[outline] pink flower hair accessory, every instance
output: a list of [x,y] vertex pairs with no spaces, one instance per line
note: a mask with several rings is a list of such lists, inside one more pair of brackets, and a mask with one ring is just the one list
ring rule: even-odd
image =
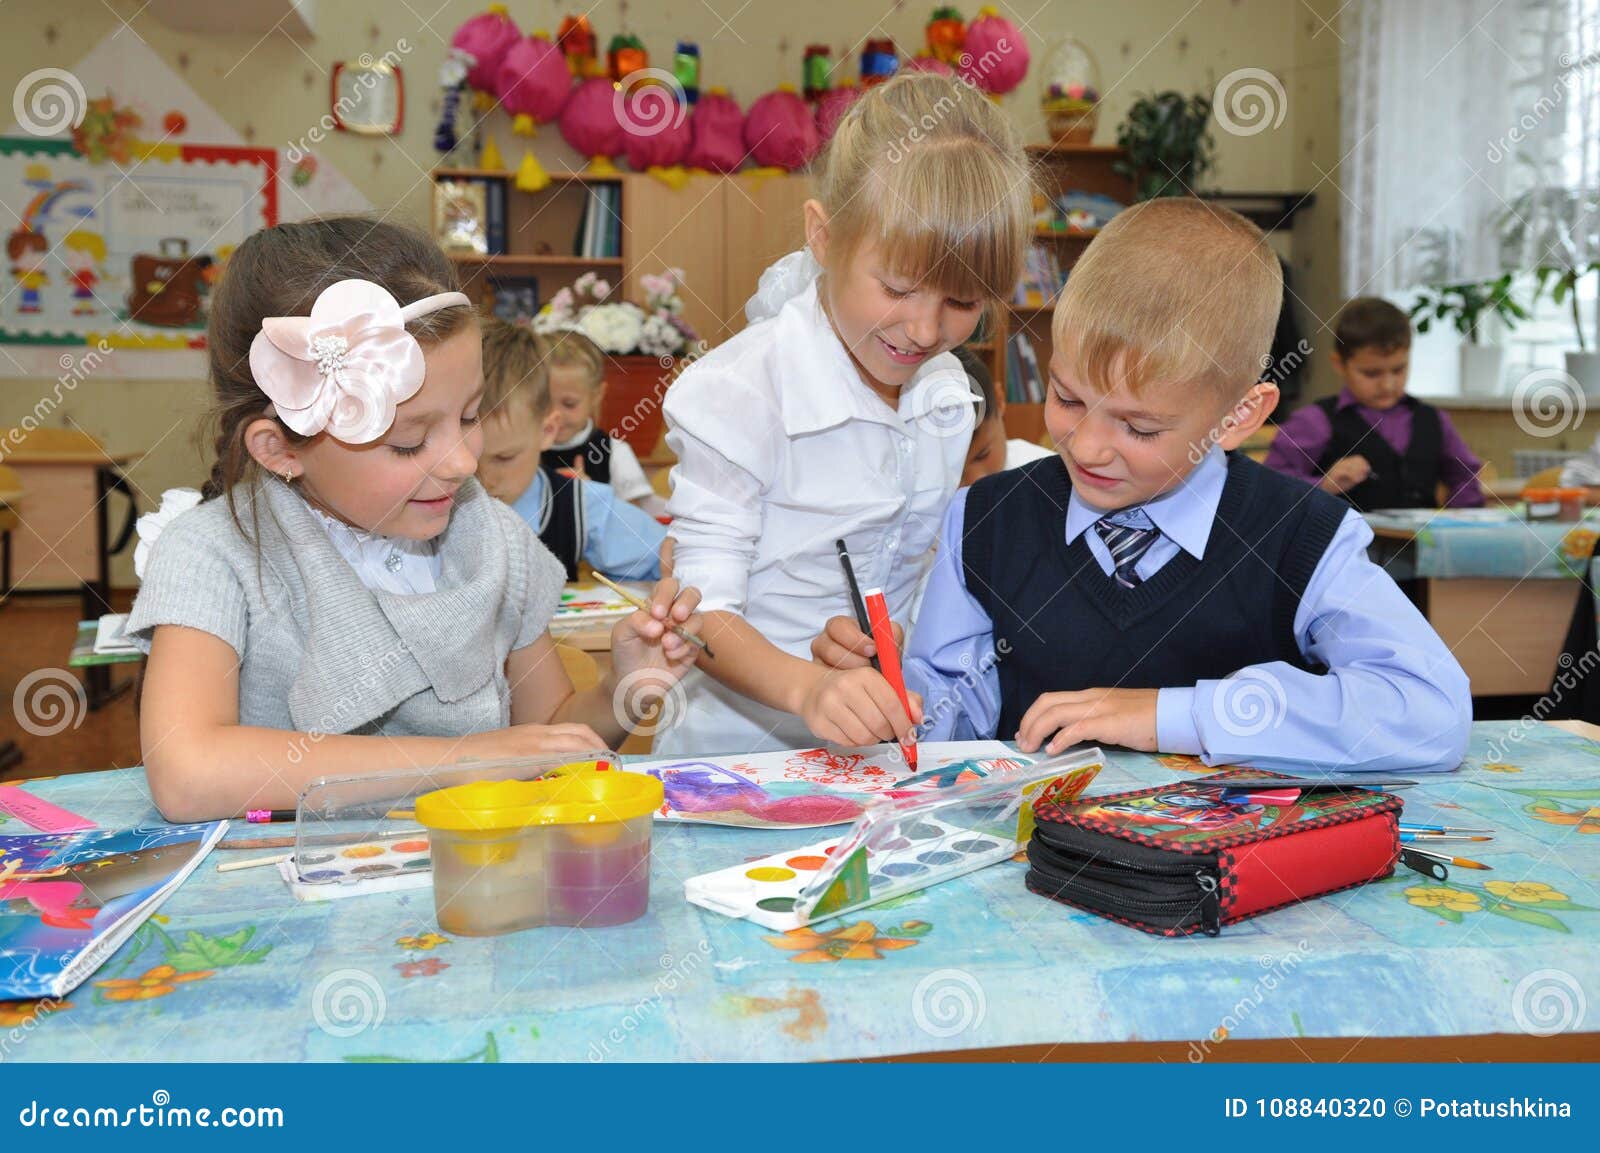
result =
[[469,297],[457,291],[433,295],[402,307],[383,287],[365,280],[347,278],[321,291],[308,316],[266,317],[250,348],[250,366],[256,383],[270,399],[280,420],[297,434],[311,436],[325,430],[338,440],[352,444],[368,443],[382,436],[394,422],[397,406],[416,394],[424,382],[425,366],[421,346],[405,328],[407,322],[447,307],[472,305]]

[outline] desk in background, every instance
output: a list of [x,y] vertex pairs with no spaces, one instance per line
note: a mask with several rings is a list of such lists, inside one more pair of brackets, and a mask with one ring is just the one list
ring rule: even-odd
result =
[[1497,519],[1490,511],[1445,509],[1365,514],[1376,536],[1372,555],[1398,579],[1414,579],[1420,588],[1423,612],[1470,676],[1474,696],[1544,693],[1550,689],[1579,592],[1580,576],[1588,569],[1600,526],[1600,519],[1578,523],[1530,522],[1506,513]]
[[[1490,874],[1453,871],[1444,885],[1412,872],[1226,927],[1219,938],[1156,938],[1027,893],[1022,863],[1011,862],[787,936],[686,904],[683,878],[817,840],[817,833],[656,824],[650,911],[635,923],[608,929],[545,928],[480,940],[439,933],[428,889],[298,905],[270,868],[219,875],[217,862],[251,854],[216,851],[144,927],[56,1012],[42,1014],[8,1060],[469,1060],[866,1059],[959,1052],[968,1059],[1192,1060],[1195,1045],[1207,1060],[1572,1059],[1600,1052],[1600,836],[1580,835],[1596,821],[1600,744],[1533,722],[1476,724],[1467,764],[1404,794],[1416,812],[1440,807],[1460,824],[1495,827],[1499,839],[1473,852],[1496,867]],[[31,791],[110,826],[154,819],[141,772],[129,769],[34,782]],[[1203,769],[1192,759],[1114,752],[1094,792],[1183,778]],[[1551,974],[1585,992],[1548,1039]]]

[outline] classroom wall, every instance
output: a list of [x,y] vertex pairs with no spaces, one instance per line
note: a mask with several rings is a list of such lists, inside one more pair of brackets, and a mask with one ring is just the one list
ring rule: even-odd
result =
[[[356,0],[314,6],[315,38],[299,44],[280,34],[199,35],[173,31],[130,0],[9,0],[0,52],[0,76],[17,77],[43,65],[67,68],[127,20],[118,35],[141,38],[252,144],[286,146],[301,139],[327,110],[327,70],[332,61],[398,49],[407,84],[405,127],[395,139],[333,134],[315,150],[321,162],[336,167],[391,219],[424,224],[438,99],[435,78],[453,28],[484,5],[478,0],[416,6]],[[1262,68],[1280,78],[1289,99],[1280,125],[1248,136],[1216,132],[1218,166],[1211,183],[1237,190],[1280,191],[1308,188],[1338,160],[1337,38],[1318,26],[1339,7],[1334,0],[1294,4],[1273,0],[1148,0],[1119,4],[1025,0],[1004,7],[1014,19],[1026,19],[1033,62],[1027,82],[1002,102],[1030,141],[1044,139],[1037,101],[1050,41],[1070,35],[1088,45],[1099,63],[1104,102],[1098,140],[1110,143],[1129,103],[1140,93],[1167,88],[1207,92],[1236,68]],[[665,66],[677,38],[699,41],[704,85],[725,85],[745,104],[782,80],[798,85],[805,44],[827,42],[853,77],[860,41],[868,34],[890,34],[903,52],[918,46],[931,4],[898,5],[869,27],[876,13],[851,0],[815,0],[801,7],[768,0],[642,4],[603,0],[587,10],[603,42],[625,23]],[[130,475],[150,507],[169,486],[198,483],[206,465],[194,438],[205,389],[203,380],[133,380],[91,376],[77,385],[51,419],[70,418],[117,449],[148,451]],[[1336,305],[1338,193],[1324,183],[1313,208],[1299,217],[1290,249],[1306,328],[1314,343]],[[19,422],[55,381],[0,379],[0,428]],[[563,14],[585,6],[510,1],[509,10],[524,28],[556,29]],[[578,161],[550,128],[537,137],[536,147],[546,167],[577,167]],[[510,164],[520,152],[499,112],[488,121]],[[117,558],[114,582],[132,584],[130,557]],[[101,93],[92,76],[83,78],[91,97]]]

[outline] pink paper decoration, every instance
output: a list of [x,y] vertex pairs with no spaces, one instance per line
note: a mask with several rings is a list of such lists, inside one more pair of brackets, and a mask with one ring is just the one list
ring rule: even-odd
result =
[[789,90],[779,89],[762,96],[753,103],[745,119],[744,140],[753,160],[759,165],[795,170],[804,167],[815,155],[820,145],[817,125],[809,109],[798,94]]
[[861,96],[864,90],[854,86],[846,86],[829,90],[821,95],[816,103],[815,116],[819,138],[819,147],[826,144],[831,138],[837,125],[849,109]]
[[653,167],[671,167],[682,164],[689,151],[692,136],[687,105],[676,96],[674,88],[659,84],[639,84],[631,86],[625,81],[620,93],[622,100],[620,119],[625,138],[625,151],[630,166],[641,172]]
[[458,27],[451,39],[451,47],[469,53],[475,59],[467,74],[467,82],[472,88],[497,93],[497,80],[499,69],[507,53],[519,41],[520,33],[503,5],[494,4],[486,11],[468,19]]
[[560,114],[571,90],[571,75],[564,54],[548,39],[536,35],[517,41],[504,55],[497,74],[495,90],[505,110],[516,118],[514,130],[524,135],[531,134],[534,122],[549,122]]
[[1026,41],[1016,26],[987,6],[968,26],[959,64],[962,77],[987,93],[998,95],[1010,92],[1018,86],[1026,75],[1030,57]]
[[724,91],[711,90],[702,93],[690,119],[691,141],[687,162],[689,166],[721,173],[736,172],[743,163],[746,154],[742,135],[744,116],[735,100]]
[[592,77],[580,82],[572,91],[560,115],[560,130],[563,137],[574,149],[589,158],[619,156],[624,148],[624,131],[618,115],[616,91],[611,80],[605,77]]

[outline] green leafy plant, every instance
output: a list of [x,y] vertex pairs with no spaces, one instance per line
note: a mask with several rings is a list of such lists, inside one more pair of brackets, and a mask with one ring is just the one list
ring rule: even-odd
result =
[[1189,96],[1170,90],[1136,99],[1118,130],[1117,143],[1127,154],[1112,166],[1116,172],[1134,182],[1136,200],[1191,194],[1196,184],[1213,167],[1213,141],[1209,129],[1212,104],[1208,96],[1197,94]]
[[[1600,272],[1600,189],[1540,185],[1517,197],[1500,218],[1502,254],[1507,263],[1535,262],[1535,302],[1547,294],[1557,307],[1568,306],[1580,353],[1590,349],[1580,314],[1579,289],[1586,278]],[[1596,334],[1595,347],[1600,347],[1600,334]]]
[[1481,343],[1483,321],[1492,313],[1511,331],[1520,321],[1528,319],[1529,311],[1512,296],[1513,274],[1508,272],[1493,280],[1456,282],[1429,286],[1420,292],[1409,313],[1419,333],[1426,334],[1436,321],[1448,321],[1474,345]]

